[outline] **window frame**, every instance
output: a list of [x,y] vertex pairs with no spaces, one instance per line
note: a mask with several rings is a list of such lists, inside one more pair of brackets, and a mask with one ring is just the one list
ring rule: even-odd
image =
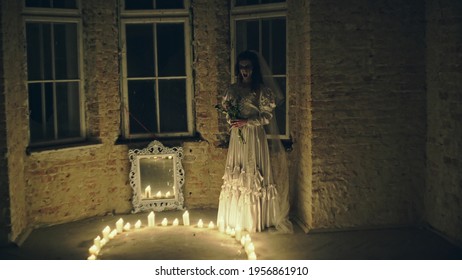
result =
[[[285,74],[281,75],[273,74],[273,77],[277,78],[281,77],[285,78],[285,110],[286,114],[285,121],[285,134],[273,135],[268,135],[268,139],[275,139],[290,140],[289,123],[289,118],[290,114],[289,109],[289,87],[287,74],[288,70],[288,63],[289,59],[288,54],[288,35],[287,12],[287,3],[285,2],[265,4],[260,4],[244,6],[235,6],[235,0],[231,0],[230,22],[231,48],[231,80],[234,84],[236,81],[235,73],[236,55],[236,38],[237,22],[247,20],[258,20],[282,18],[285,20],[285,26],[286,30],[285,34],[286,38],[285,40],[286,50],[285,57],[286,61]],[[259,41],[260,48],[259,52],[261,52],[261,36],[260,36]],[[259,34],[261,35],[261,29]]]
[[[190,137],[194,135],[195,131],[195,122],[193,112],[193,92],[192,61],[192,44],[191,28],[189,10],[189,0],[184,0],[184,9],[142,10],[124,10],[123,0],[119,3],[121,12],[120,21],[120,38],[121,60],[121,81],[122,123],[121,131],[123,139],[144,139],[156,137],[163,138],[175,138]],[[169,79],[173,77],[180,77],[185,80],[187,131],[183,132],[157,132],[130,134],[130,121],[128,101],[129,96],[128,91],[128,76],[127,61],[126,24],[158,24],[160,23],[182,23],[184,27],[185,68],[185,76],[173,76],[163,77],[153,76],[148,78],[155,80]],[[158,103],[155,108],[157,116],[159,115]],[[160,120],[158,117],[157,121],[159,124]],[[158,83],[156,81],[156,88]]]
[[[58,138],[36,141],[32,141],[30,122],[29,116],[28,119],[29,147],[57,146],[85,141],[87,138],[86,124],[85,95],[84,88],[85,82],[84,78],[83,43],[82,25],[81,14],[80,1],[76,0],[77,9],[72,9],[25,7],[25,1],[23,2],[24,6],[23,20],[24,24],[24,34],[26,34],[26,25],[29,23],[47,23],[51,24],[62,23],[69,23],[76,24],[77,57],[78,79],[57,79],[54,76],[53,79],[37,80],[29,80],[28,73],[29,66],[27,62],[27,48],[24,49],[26,60],[25,59],[26,71],[26,89],[29,93],[29,85],[39,83],[52,83],[54,95],[57,83],[66,83],[77,82],[79,87],[78,91],[79,105],[79,126],[80,136],[67,138]],[[55,111],[55,122],[58,122]],[[25,37],[25,42],[27,46],[27,40]],[[55,95],[53,101],[55,104]]]

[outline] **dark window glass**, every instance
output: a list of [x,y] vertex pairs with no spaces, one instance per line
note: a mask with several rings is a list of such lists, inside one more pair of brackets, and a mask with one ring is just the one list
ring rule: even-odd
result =
[[51,23],[27,23],[26,26],[27,48],[28,76],[28,80],[48,80],[53,79],[52,72],[52,66],[51,29]]
[[270,19],[268,20],[262,20],[262,53],[265,58],[270,66],[274,75],[286,73],[286,32],[285,19]]
[[252,50],[259,51],[260,47],[259,42],[259,20],[250,20],[248,21],[238,21],[236,27],[236,48],[237,54],[245,50]]
[[29,85],[29,105],[30,115],[29,119],[30,125],[30,134],[32,142],[50,140],[54,140],[54,112],[55,112],[53,104],[53,87],[52,83],[37,83]]
[[26,0],[25,3],[26,3],[26,7],[47,8],[55,8],[72,9],[76,9],[77,5],[76,0]]
[[155,65],[153,41],[154,42],[153,24],[130,24],[126,26],[127,63],[128,77],[153,77],[155,74]]
[[159,80],[159,88],[160,120],[161,120],[160,124],[161,132],[183,132],[187,131],[186,98],[186,83],[184,79],[177,79],[173,80]]
[[145,133],[155,133],[157,130],[156,105],[155,98],[155,84],[153,80],[141,80],[133,81],[128,81],[128,88],[129,116],[130,134]]
[[185,61],[184,24],[158,24],[157,29],[158,60],[158,71],[160,77],[171,76],[185,76]]
[[183,0],[125,0],[125,10],[147,10],[160,9],[158,10],[165,9],[184,9],[184,5]]
[[267,4],[276,3],[285,2],[285,0],[236,0],[236,6],[243,6],[252,5],[263,4]]
[[78,53],[77,32],[77,28],[76,24],[66,24],[54,24],[54,41],[55,59],[54,57],[55,65],[56,79],[76,79],[79,77],[78,68]]
[[65,138],[78,137],[80,136],[80,111],[79,88],[79,84],[76,82],[71,82],[67,83],[56,83],[56,108],[58,120],[58,138],[63,139]]

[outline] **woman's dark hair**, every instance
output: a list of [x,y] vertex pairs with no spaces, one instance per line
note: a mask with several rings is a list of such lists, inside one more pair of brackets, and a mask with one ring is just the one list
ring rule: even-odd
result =
[[251,88],[253,90],[258,90],[263,83],[263,80],[261,71],[258,57],[256,53],[252,51],[247,50],[240,53],[237,58],[235,68],[235,75],[237,76],[238,82],[238,83],[242,83],[242,76],[240,75],[239,66],[239,62],[243,60],[247,60],[251,61],[253,69],[252,70],[252,74],[251,79],[252,77]]

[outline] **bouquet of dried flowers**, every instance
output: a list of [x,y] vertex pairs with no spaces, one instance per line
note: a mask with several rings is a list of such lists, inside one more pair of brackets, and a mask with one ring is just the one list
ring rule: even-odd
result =
[[[236,102],[226,101],[224,105],[225,106],[223,106],[219,104],[215,105],[215,108],[220,112],[226,114],[229,119],[234,120],[240,119],[240,111],[239,102]],[[241,128],[238,128],[238,136],[240,140],[244,145],[246,143],[245,142]]]

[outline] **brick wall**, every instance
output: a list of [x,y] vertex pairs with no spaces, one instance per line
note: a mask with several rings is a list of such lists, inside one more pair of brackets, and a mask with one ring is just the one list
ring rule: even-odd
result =
[[312,153],[313,217],[312,227],[317,228],[326,228],[407,224],[419,222],[422,209],[421,196],[424,185],[425,151],[425,40],[424,7],[420,1],[358,1],[312,0],[310,8],[311,36]]
[[430,225],[462,245],[462,148],[461,144],[462,134],[462,50],[462,2],[447,0],[443,1],[427,0],[427,7],[427,96],[428,119],[427,146],[427,187],[425,193],[426,219]]

